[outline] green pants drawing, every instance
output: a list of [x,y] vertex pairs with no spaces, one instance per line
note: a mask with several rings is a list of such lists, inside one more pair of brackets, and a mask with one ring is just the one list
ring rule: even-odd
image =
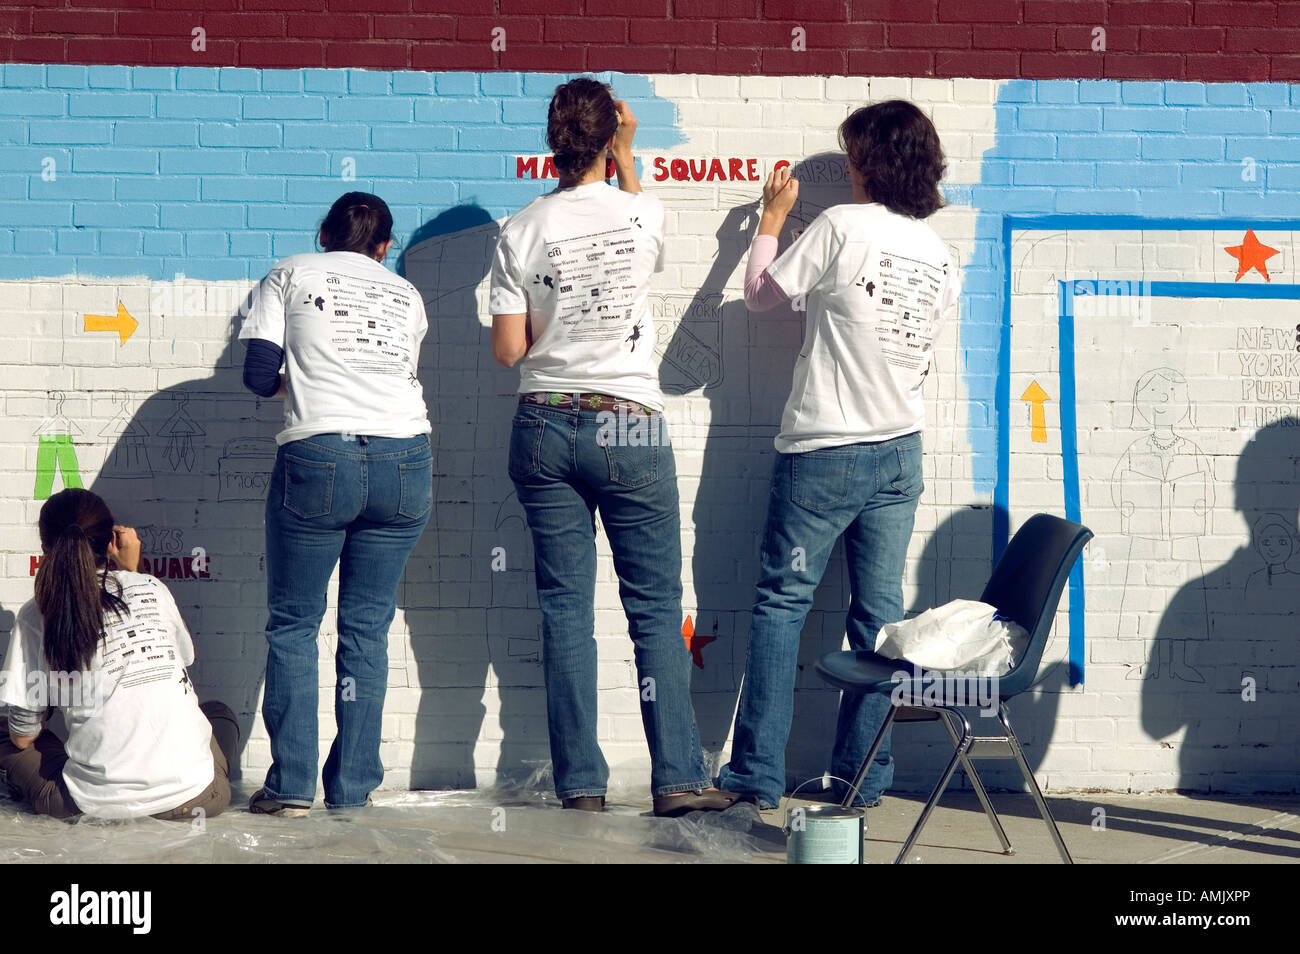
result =
[[34,500],[45,500],[51,496],[56,470],[62,471],[64,489],[83,487],[72,436],[68,435],[40,436],[37,463],[37,473],[34,494]]

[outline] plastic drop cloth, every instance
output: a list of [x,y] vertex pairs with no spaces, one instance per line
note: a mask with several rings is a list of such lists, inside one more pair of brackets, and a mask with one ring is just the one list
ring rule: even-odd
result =
[[604,814],[562,810],[549,785],[549,772],[540,772],[523,784],[488,789],[455,791],[382,791],[374,793],[372,808],[330,813],[319,802],[308,817],[292,819],[250,814],[245,808],[255,785],[240,784],[227,811],[200,823],[165,822],[148,818],[124,822],[86,818],[70,823],[35,814],[0,790],[0,863],[549,863],[784,863],[785,839],[780,829],[764,823],[753,806],[740,804],[723,813],[693,813],[681,819],[655,818],[645,788],[611,787]]

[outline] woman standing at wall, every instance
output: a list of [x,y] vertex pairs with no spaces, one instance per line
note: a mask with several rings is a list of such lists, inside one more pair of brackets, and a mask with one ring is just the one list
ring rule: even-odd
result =
[[[558,87],[549,107],[547,136],[561,180],[558,189],[530,203],[503,227],[491,276],[492,347],[497,360],[508,367],[522,360],[519,404],[510,436],[509,469],[533,535],[538,596],[543,618],[544,672],[554,784],[565,808],[601,811],[609,774],[597,737],[597,649],[594,634],[595,542],[594,515],[598,509],[609,540],[634,649],[643,725],[650,751],[654,811],[661,816],[727,808],[734,798],[709,786],[689,691],[689,655],[682,639],[680,522],[673,452],[664,425],[647,294],[651,275],[662,268],[664,211],[658,200],[641,192],[630,150],[637,121],[625,103],[614,101],[608,86],[581,77]],[[606,151],[612,150],[620,188],[608,187]]]
[[[787,300],[806,295],[806,331],[778,435],[743,688],[737,712],[732,755],[719,783],[771,809],[786,790],[785,751],[791,726],[800,634],[836,539],[843,535],[852,591],[846,629],[853,650],[871,650],[880,627],[903,618],[902,576],[922,482],[923,389],[942,317],[958,302],[960,282],[943,241],[924,220],[943,206],[939,185],[945,166],[939,138],[930,120],[914,104],[895,100],[857,109],[839,126],[854,200],[825,210],[778,259],[777,238],[798,194],[798,182],[785,170],[773,171],[764,188],[764,208],[748,261],[745,300],[751,311],[765,311]],[[833,775],[852,779],[874,738],[890,703],[884,696],[845,693],[841,700],[830,769]],[[893,765],[886,738],[861,792],[866,804],[876,803],[892,781]]]
[[[153,817],[186,821],[219,814],[230,803],[228,768],[238,742],[238,725],[229,707],[214,701],[200,706],[185,667],[194,662],[194,645],[169,590],[157,578],[137,572],[141,545],[133,528],[116,526],[102,498],[84,489],[67,489],[50,498],[40,510],[39,529],[43,557],[35,580],[35,597],[18,611],[0,677],[0,701],[9,706],[0,744],[0,780],[38,812],[63,819],[81,814],[109,818]],[[43,725],[50,707],[61,710],[67,731],[66,744]]]
[[315,798],[318,760],[317,632],[326,609],[327,586],[336,564],[339,570],[335,705],[337,731],[322,773],[327,808],[364,807],[385,773],[379,755],[382,712],[387,683],[387,639],[396,606],[396,591],[408,558],[428,520],[432,494],[431,428],[416,368],[427,323],[419,291],[381,265],[392,244],[392,216],[382,198],[354,191],[335,201],[319,230],[321,253],[292,256],[276,264],[257,289],[240,338],[249,339],[244,384],[260,396],[284,395],[285,419],[266,504],[268,655],[263,716],[270,738],[272,761],[264,786],[250,800],[250,811],[304,815]]

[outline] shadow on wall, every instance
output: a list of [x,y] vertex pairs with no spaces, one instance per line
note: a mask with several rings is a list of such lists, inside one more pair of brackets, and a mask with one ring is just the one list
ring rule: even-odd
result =
[[[391,672],[388,711],[400,720],[414,715],[414,744],[409,783],[412,788],[477,788],[475,750],[479,737],[500,740],[495,780],[500,784],[536,777],[549,762],[541,647],[541,618],[537,606],[530,532],[507,472],[507,440],[517,399],[518,370],[501,367],[492,358],[486,306],[478,302],[478,286],[489,273],[500,229],[487,211],[473,204],[449,209],[416,231],[398,268],[421,292],[430,323],[420,367],[434,432],[434,510],[426,532],[410,558],[399,599],[406,612],[413,665],[407,665],[407,689],[394,688],[399,676]],[[496,689],[496,700],[486,699],[488,687]]]
[[[282,425],[281,401],[256,397],[242,387],[242,347],[237,347],[238,317],[230,313],[227,342],[210,375],[163,388],[137,403],[133,391],[92,393],[92,401],[112,401],[118,411],[99,433],[106,449],[101,468],[89,488],[105,499],[118,522],[136,527],[142,543],[142,570],[165,581],[195,639],[196,659],[190,675],[202,700],[219,699],[238,713],[242,752],[253,725],[265,666],[264,512],[266,488],[276,451],[274,435]],[[198,320],[208,314],[202,307],[189,314],[186,293],[178,291],[160,303],[152,317]]]
[[[1300,508],[1300,420],[1290,416],[1258,430],[1238,459],[1233,502],[1245,525],[1250,543],[1239,547],[1225,564],[1180,588],[1163,614],[1142,675],[1142,726],[1161,746],[1178,747],[1178,789],[1192,792],[1289,793],[1300,791],[1300,745],[1296,726],[1300,718],[1300,564],[1297,513]],[[1186,728],[1181,744],[1172,735]]]

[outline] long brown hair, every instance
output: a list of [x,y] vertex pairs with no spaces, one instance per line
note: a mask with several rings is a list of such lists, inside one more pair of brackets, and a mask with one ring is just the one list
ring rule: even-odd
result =
[[119,593],[109,592],[107,575],[108,545],[113,540],[114,520],[111,512],[100,496],[82,489],[67,489],[51,497],[42,507],[39,519],[39,533],[44,555],[35,579],[35,602],[44,619],[43,649],[50,670],[68,672],[88,669],[103,633],[105,612],[112,611],[120,616],[129,612]]

